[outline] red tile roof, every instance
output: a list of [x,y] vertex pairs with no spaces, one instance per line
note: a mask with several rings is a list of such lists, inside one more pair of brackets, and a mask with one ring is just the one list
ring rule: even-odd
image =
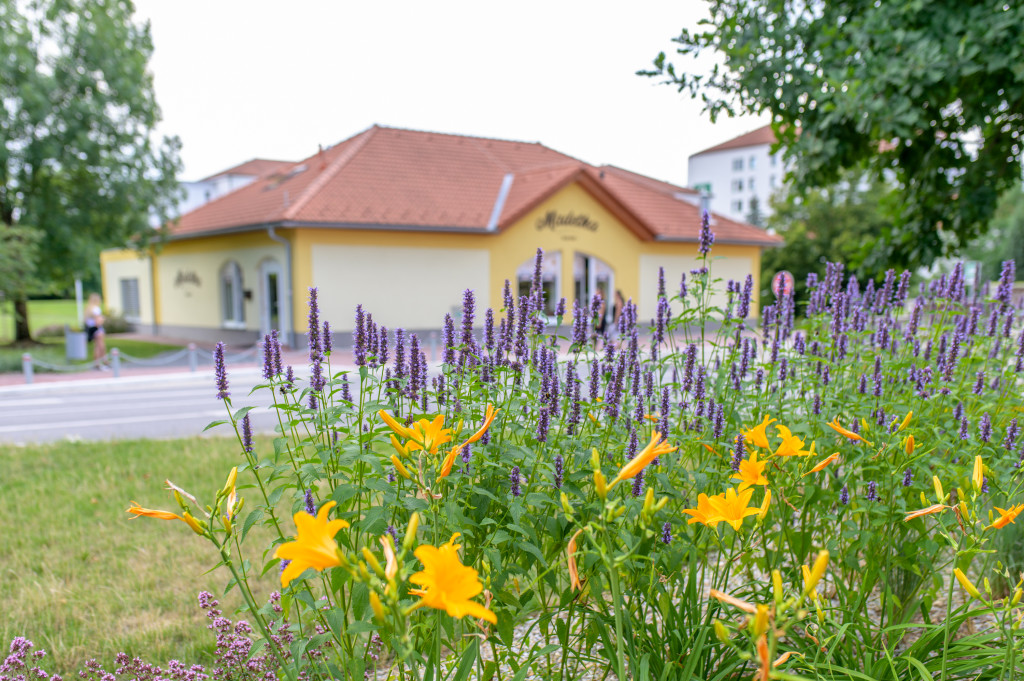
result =
[[293,165],[294,161],[286,161],[255,158],[205,178],[200,181],[206,181],[227,175],[235,175],[260,176],[279,170],[285,167]]
[[695,156],[716,152],[759,145],[772,144],[776,143],[776,137],[772,129],[771,125],[767,125],[693,154]]
[[[575,182],[582,186],[644,241],[660,239],[697,241],[701,213],[694,200],[695,191],[610,166],[597,168],[539,144],[406,130],[376,126],[300,162],[281,167],[248,185],[216,199],[180,217],[171,228],[172,239],[265,227],[309,225],[342,228],[398,228],[478,232],[508,227],[559,189]],[[752,226],[714,216],[717,238],[722,242],[774,245],[782,240]]]

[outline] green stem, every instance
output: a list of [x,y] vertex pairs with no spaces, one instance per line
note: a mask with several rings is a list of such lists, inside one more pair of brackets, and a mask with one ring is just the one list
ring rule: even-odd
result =
[[625,657],[623,647],[622,602],[622,596],[620,588],[618,572],[613,560],[606,560],[609,569],[609,573],[612,592],[616,634],[617,673],[620,681],[625,681],[628,679],[625,669]]

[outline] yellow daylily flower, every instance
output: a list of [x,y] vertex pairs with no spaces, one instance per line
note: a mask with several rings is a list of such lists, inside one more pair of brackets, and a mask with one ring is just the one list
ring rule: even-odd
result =
[[835,461],[839,459],[839,453],[835,452],[824,459],[811,468],[808,472],[804,473],[804,476],[814,473],[819,472]]
[[1024,510],[1024,504],[1020,504],[1006,509],[995,507],[995,511],[1000,515],[992,524],[984,529],[992,528],[1001,529],[1007,525],[1015,522],[1016,517]]
[[738,492],[735,488],[730,488],[725,493],[709,499],[709,504],[713,511],[710,520],[717,520],[729,523],[738,532],[743,521],[746,517],[760,513],[760,507],[747,507],[753,494],[753,489],[749,488]]
[[125,511],[134,514],[135,518],[142,516],[168,520],[184,520],[180,515],[166,511],[149,509],[141,507],[134,501],[130,501],[131,506]]
[[752,451],[749,459],[740,461],[738,470],[730,479],[740,481],[739,488],[741,491],[753,485],[768,485],[768,481],[764,474],[764,470],[768,462],[757,462],[757,451]]
[[906,522],[916,518],[940,512],[948,508],[950,508],[942,503],[932,505],[926,508],[910,512],[908,512],[904,520]]
[[493,422],[500,409],[494,408],[493,404],[489,403],[486,408],[484,422],[480,428],[467,440],[465,444],[472,444],[479,440],[487,431]]
[[409,429],[409,441],[406,445],[409,452],[423,450],[435,455],[440,446],[452,441],[451,429],[444,429],[444,416],[439,414],[433,420],[421,419],[415,422]]
[[838,417],[836,417],[833,421],[825,424],[841,435],[851,440],[864,442],[870,445],[872,444],[860,435],[843,427],[839,422]]
[[445,611],[450,615],[460,619],[467,616],[483,619],[493,624],[498,624],[495,613],[471,599],[483,592],[483,585],[479,580],[477,571],[473,568],[462,564],[458,555],[458,549],[462,547],[455,543],[460,533],[455,533],[449,541],[441,546],[421,545],[413,552],[424,566],[423,570],[412,575],[409,581],[422,587],[409,591],[421,597],[419,605]]
[[709,497],[703,493],[699,493],[696,508],[687,509],[683,509],[683,513],[693,516],[687,520],[687,524],[693,524],[699,522],[711,527],[715,527],[722,520],[718,519],[711,520],[714,512],[711,507]]
[[274,557],[291,561],[281,573],[282,588],[286,586],[309,567],[319,571],[344,564],[339,553],[339,549],[334,537],[341,529],[349,527],[349,523],[343,519],[328,520],[328,513],[337,504],[332,500],[324,503],[315,517],[304,511],[297,512],[293,518],[297,531],[296,539],[278,546],[274,553]]
[[670,446],[667,441],[661,441],[661,434],[655,430],[648,445],[623,467],[608,488],[612,488],[620,481],[633,478],[656,458],[675,451],[679,448]]
[[984,482],[984,467],[983,460],[981,455],[976,455],[974,462],[972,476],[972,485],[977,493],[980,491]]
[[401,424],[385,410],[381,409],[378,414],[383,421],[397,434],[402,438],[409,439],[411,436],[410,430]]
[[775,451],[775,456],[811,456],[812,450],[803,450],[804,440],[792,434],[789,428],[779,424],[776,429],[781,441]]
[[582,590],[582,585],[579,576],[577,563],[575,557],[575,553],[577,549],[577,539],[583,530],[579,528],[570,539],[567,546],[567,567],[570,579],[570,585],[573,590]]
[[770,418],[770,415],[765,415],[761,423],[747,430],[742,433],[745,443],[764,448],[770,448],[766,430],[769,425],[778,420]]

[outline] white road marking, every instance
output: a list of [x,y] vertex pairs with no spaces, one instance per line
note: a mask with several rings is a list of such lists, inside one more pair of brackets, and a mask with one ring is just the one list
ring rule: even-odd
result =
[[35,398],[33,399],[5,400],[0,400],[0,409],[4,408],[8,406],[15,407],[40,406],[62,404],[67,400],[60,398]]
[[224,417],[226,413],[222,410],[205,410],[207,411],[170,414],[164,414],[145,416],[130,416],[106,419],[95,419],[79,421],[59,421],[54,423],[0,426],[0,433],[9,433],[22,431],[67,429],[74,428],[97,427],[159,421],[180,420],[204,417]]

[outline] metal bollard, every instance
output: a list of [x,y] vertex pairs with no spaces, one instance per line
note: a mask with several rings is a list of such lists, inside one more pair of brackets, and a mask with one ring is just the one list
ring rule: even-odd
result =
[[187,347],[189,367],[191,372],[196,373],[198,365],[197,348],[195,343],[189,343]]
[[24,353],[22,356],[22,364],[23,372],[26,384],[32,384],[34,378],[32,356],[28,353]]
[[113,377],[118,378],[120,375],[121,363],[120,352],[118,348],[113,348],[110,353],[112,362],[112,367]]

